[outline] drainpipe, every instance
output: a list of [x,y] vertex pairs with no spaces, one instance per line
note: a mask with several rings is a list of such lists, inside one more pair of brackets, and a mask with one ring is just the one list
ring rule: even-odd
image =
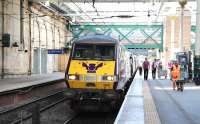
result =
[[36,22],[38,27],[39,35],[39,74],[41,74],[41,40],[40,37],[41,39],[40,35],[41,36],[40,32],[40,28],[39,23],[37,19],[37,16],[36,18]]
[[20,0],[20,43],[22,46],[23,51],[24,49],[24,26],[23,22],[24,16],[24,4],[23,6],[24,1],[23,3],[24,0]]
[[61,49],[61,45],[60,34],[60,30],[58,26],[58,30],[59,40],[59,49]]
[[196,37],[195,50],[195,54],[196,56],[200,56],[200,0],[197,0],[197,5],[196,20]]
[[[46,53],[47,55],[48,49],[48,34],[47,27],[45,21],[43,23],[45,27],[46,35]],[[48,73],[48,68],[46,68],[45,73]],[[49,55],[46,56],[47,58],[46,59],[48,59],[48,57],[47,56]],[[47,63],[45,64],[48,64],[48,60],[47,61]],[[48,67],[47,65],[45,66]]]
[[[54,23],[52,29],[53,36],[52,40],[53,44],[52,42],[53,48],[54,50],[55,48],[55,20],[54,18]],[[53,67],[53,71],[56,71],[55,64],[55,60],[56,62],[55,58],[56,60],[55,55],[54,53],[53,55],[53,59],[54,63]]]
[[[52,44],[51,49],[55,49],[55,41],[54,32],[54,28],[51,24],[51,28],[52,38]],[[53,59],[54,65],[52,65],[53,69],[53,73],[54,71],[55,66],[54,68],[55,62],[55,56],[53,54]]]
[[[61,64],[61,57],[63,56],[59,55],[59,64],[60,68],[59,66],[58,68],[60,72],[62,71],[61,66],[62,62]],[[60,34],[60,30],[58,26],[58,30],[59,40],[59,49],[61,49],[61,45]]]
[[43,23],[44,23],[46,35],[46,50],[48,50],[48,36],[47,25],[45,24],[45,20]]
[[29,13],[29,62],[28,75],[31,75],[32,69],[32,46],[31,33],[32,33],[31,30],[31,6],[29,1],[28,3],[28,8],[30,12]]
[[5,78],[4,77],[4,52],[3,41],[4,27],[4,6],[5,2],[6,1],[2,0],[2,70],[1,79]]

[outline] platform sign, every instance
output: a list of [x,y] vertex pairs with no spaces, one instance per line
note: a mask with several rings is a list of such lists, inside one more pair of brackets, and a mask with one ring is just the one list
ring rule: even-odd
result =
[[64,52],[64,50],[62,49],[48,49],[48,54],[63,54]]

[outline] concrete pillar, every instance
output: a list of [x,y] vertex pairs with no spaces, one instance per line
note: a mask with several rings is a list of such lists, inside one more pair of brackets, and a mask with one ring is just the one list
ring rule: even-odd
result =
[[161,55],[160,54],[159,49],[156,49],[156,58],[160,58]]
[[187,0],[179,0],[179,3],[181,7],[181,13],[180,22],[181,20],[180,27],[180,38],[179,45],[181,53],[185,48],[183,50],[183,43],[184,45],[183,38],[184,34],[183,36],[184,26],[183,28],[184,24],[184,8],[187,3]]
[[175,46],[175,20],[173,19],[171,19],[171,31],[170,44],[170,60],[173,60],[174,59],[174,55],[175,51],[174,52]]
[[181,7],[181,11],[180,22],[181,20],[180,27],[180,41],[179,42],[180,52],[184,51],[183,50],[183,42],[184,44],[183,39],[183,30],[184,22],[183,24],[184,17],[183,19],[184,15],[184,7]]
[[197,0],[197,7],[196,20],[196,37],[195,50],[195,55],[199,56],[200,54],[200,0]]

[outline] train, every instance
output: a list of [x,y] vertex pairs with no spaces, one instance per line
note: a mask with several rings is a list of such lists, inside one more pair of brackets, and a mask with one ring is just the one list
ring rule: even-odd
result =
[[137,61],[135,56],[121,45],[120,45],[119,41],[111,37],[102,35],[95,35],[91,36],[84,36],[79,38],[73,42],[68,63],[65,74],[65,78],[68,89],[68,93],[72,96],[72,105],[71,103],[72,108],[80,106],[88,105],[90,103],[95,103],[95,106],[104,103],[105,106],[110,106],[107,108],[114,108],[119,105],[120,101],[122,101],[133,79],[135,73],[137,69]]

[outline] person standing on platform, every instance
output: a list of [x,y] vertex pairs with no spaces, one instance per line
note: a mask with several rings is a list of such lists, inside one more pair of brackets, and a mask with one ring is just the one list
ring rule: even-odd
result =
[[146,57],[145,60],[143,63],[144,76],[144,80],[147,80],[148,79],[148,75],[149,67],[150,65],[148,60],[147,59]]
[[155,79],[156,77],[156,69],[157,67],[156,60],[155,58],[152,64],[152,78]]
[[172,67],[171,73],[172,81],[173,90],[175,90],[176,86],[176,81],[180,79],[180,65],[179,67],[178,62],[176,62]]
[[139,66],[139,73],[141,77],[142,74],[142,66]]
[[172,80],[172,76],[171,72],[173,64],[171,60],[170,62],[168,62],[169,75],[170,79],[171,80]]
[[139,75],[142,76],[142,63],[144,62],[140,61],[139,64],[138,68],[139,70]]

